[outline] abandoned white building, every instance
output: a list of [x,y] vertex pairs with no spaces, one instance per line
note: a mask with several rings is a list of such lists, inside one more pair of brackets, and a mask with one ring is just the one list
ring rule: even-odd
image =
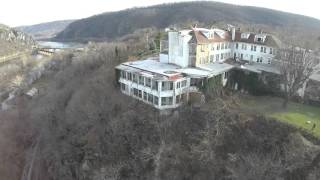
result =
[[[190,93],[199,91],[198,87],[203,85],[203,80],[215,77],[221,78],[222,85],[226,85],[228,78],[228,72],[236,66],[229,61],[245,61],[249,62],[245,68],[254,72],[260,71],[262,65],[266,65],[271,64],[273,58],[277,47],[275,41],[272,36],[264,33],[257,34],[248,32],[241,32],[230,26],[227,30],[219,29],[207,29],[195,27],[189,30],[183,30],[179,31],[173,30],[168,30],[168,40],[161,42],[160,54],[158,58],[154,59],[142,60],[123,63],[117,66],[119,77],[118,81],[122,92],[130,96],[134,97],[159,109],[177,108],[183,102],[188,101]],[[261,70],[264,70],[265,66],[263,66]]]

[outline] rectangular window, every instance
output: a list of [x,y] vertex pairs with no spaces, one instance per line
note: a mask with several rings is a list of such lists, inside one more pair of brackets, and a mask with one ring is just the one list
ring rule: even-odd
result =
[[149,78],[145,78],[146,83],[145,81],[147,87],[151,87],[151,79]]
[[126,72],[125,71],[121,71],[121,77],[124,79],[126,79]]
[[253,45],[251,45],[251,51],[253,51]]
[[236,49],[238,49],[238,45],[239,46],[237,42],[236,44]]
[[263,47],[261,47],[260,52],[263,52]]
[[217,46],[217,50],[220,50],[220,43],[218,43]]
[[179,104],[180,103],[181,95],[177,95],[176,98],[176,104]]
[[214,51],[214,44],[211,45],[211,50]]
[[253,55],[251,55],[250,58],[251,61],[253,61]]
[[173,90],[173,82],[169,82],[169,90]]
[[169,97],[168,100],[168,104],[171,105],[173,104],[173,97]]
[[132,79],[132,74],[128,72],[128,80],[131,81]]
[[138,75],[134,74],[132,74],[133,82],[138,83]]
[[161,105],[163,106],[168,105],[172,105],[173,103],[173,97],[161,97]]
[[161,106],[167,105],[166,104],[166,97],[161,97]]
[[224,43],[221,43],[221,49],[223,50],[225,48]]
[[221,55],[221,61],[223,58],[224,54],[222,52]]
[[271,59],[269,58],[268,60],[268,64],[271,64]]
[[146,102],[147,100],[147,93],[145,92],[143,92],[143,98]]
[[266,53],[266,47],[264,47],[264,53]]
[[139,83],[140,85],[144,85],[144,77],[143,76],[139,76]]
[[185,80],[181,82],[181,86],[182,88],[187,86],[187,80]]
[[204,52],[205,50],[205,45],[201,45],[201,51]]
[[205,61],[205,57],[201,57],[200,60],[200,64],[205,64],[206,62]]
[[176,87],[176,89],[179,89],[180,87],[180,82],[177,82]]
[[158,91],[158,82],[156,81],[152,81],[152,89]]
[[225,72],[224,75],[224,79],[227,79],[228,77],[228,72]]
[[228,43],[225,43],[225,49],[229,48],[228,47]]
[[125,85],[124,83],[121,83],[121,90],[124,91],[126,90]]
[[171,81],[163,81],[162,84],[162,88],[161,89],[162,91],[173,90],[173,82]]
[[141,98],[142,98],[142,91],[140,90],[138,90],[138,97]]
[[254,46],[254,51],[256,51],[257,47],[258,46]]
[[134,92],[133,90],[134,93],[134,96],[138,97],[138,89],[134,88]]
[[155,105],[159,105],[158,98],[157,96],[154,96],[154,103]]
[[219,54],[217,54],[216,57],[216,61],[219,61]]
[[153,95],[152,94],[148,94],[148,102],[153,103]]
[[272,54],[272,50],[273,50],[271,47],[269,53]]
[[210,55],[210,61],[211,63],[214,62],[214,55]]

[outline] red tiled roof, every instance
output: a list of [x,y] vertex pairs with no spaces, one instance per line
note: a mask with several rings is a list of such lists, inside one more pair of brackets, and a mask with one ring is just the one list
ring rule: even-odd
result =
[[[196,43],[199,44],[208,44],[217,42],[221,42],[232,41],[231,32],[227,31],[225,31],[224,38],[220,37],[215,31],[214,36],[214,38],[210,39],[205,36],[201,31],[201,30],[196,29],[192,29],[192,30],[190,33],[191,37],[192,35],[192,39],[191,41]],[[278,47],[279,46],[276,42],[274,38],[270,35],[266,35],[266,37],[265,42],[256,42],[255,39],[256,34],[254,33],[249,33],[249,37],[247,38],[241,38],[241,33],[240,31],[236,31],[235,34],[235,41],[238,42],[242,42],[254,44],[263,45],[274,47]]]
[[225,32],[225,36],[226,37],[222,38],[215,32],[214,34],[214,38],[210,39],[207,38],[201,31],[193,29],[191,32],[190,32],[193,37],[193,41],[194,41],[199,44],[208,44],[212,43],[219,42],[231,41],[231,37],[229,33],[227,32]]

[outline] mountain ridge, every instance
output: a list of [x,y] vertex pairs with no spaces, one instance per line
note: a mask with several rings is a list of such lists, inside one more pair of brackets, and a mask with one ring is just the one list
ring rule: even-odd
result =
[[69,24],[64,30],[57,34],[55,39],[64,41],[73,40],[82,40],[86,39],[101,40],[109,40],[129,34],[139,29],[153,27],[162,29],[172,25],[182,25],[198,22],[207,25],[223,24],[230,23],[238,25],[245,25],[249,26],[254,25],[258,25],[267,26],[267,29],[272,29],[275,27],[283,31],[289,31],[294,32],[305,31],[314,35],[318,35],[317,31],[320,31],[320,20],[311,17],[264,8],[249,6],[242,6],[223,3],[201,1],[199,2],[188,2],[164,4],[146,7],[137,7],[114,12],[108,12],[75,21]]
[[60,20],[58,21],[54,21],[41,23],[32,25],[22,26],[15,27],[15,29],[17,29],[26,33],[30,34],[34,39],[38,40],[49,39],[53,37],[60,32],[66,28],[66,26],[75,21],[76,20]]

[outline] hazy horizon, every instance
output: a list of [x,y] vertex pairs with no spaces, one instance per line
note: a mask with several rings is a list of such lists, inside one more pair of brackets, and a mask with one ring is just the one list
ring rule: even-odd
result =
[[[103,2],[99,0],[87,0],[79,1],[71,0],[67,1],[59,0],[53,1],[56,3],[47,4],[39,0],[31,0],[20,2],[17,0],[11,0],[3,3],[5,7],[11,7],[2,9],[0,12],[0,23],[13,27],[20,26],[31,25],[48,22],[61,20],[78,19],[84,18],[98,14],[126,9],[136,7],[144,7],[158,4],[191,1],[193,0],[141,0],[131,1],[119,0],[111,4],[107,2]],[[312,6],[312,4],[317,2],[314,0],[309,0],[301,1],[297,0],[291,1],[281,1],[271,0],[267,1],[259,0],[216,0],[216,2],[221,2],[230,4],[261,7],[266,8],[312,17],[320,20],[320,12],[317,8],[317,6]]]

